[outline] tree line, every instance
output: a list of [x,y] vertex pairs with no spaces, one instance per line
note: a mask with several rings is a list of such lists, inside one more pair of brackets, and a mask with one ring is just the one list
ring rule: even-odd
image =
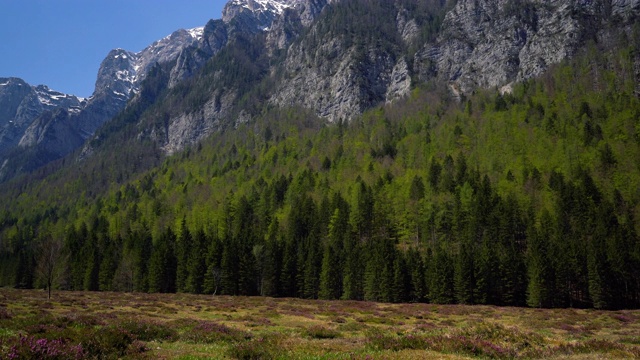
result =
[[[551,174],[548,184],[558,196],[552,211],[543,210],[537,217],[531,209],[521,207],[513,196],[504,198],[497,194],[488,177],[468,167],[463,156],[450,164],[433,162],[425,180],[415,175],[410,187],[409,201],[425,202],[425,187],[434,187],[440,195],[452,197],[445,207],[430,210],[424,229],[415,229],[415,241],[399,241],[402,224],[396,223],[388,210],[388,200],[382,189],[392,179],[381,177],[372,186],[359,178],[347,198],[339,192],[316,200],[310,191],[317,186],[313,172],[306,170],[295,177],[282,176],[269,183],[259,182],[248,196],[227,195],[222,216],[214,231],[191,230],[184,219],[176,229],[169,226],[155,238],[144,223],[131,229],[125,237],[110,238],[108,220],[99,217],[90,225],[71,226],[66,233],[60,258],[64,273],[57,286],[69,290],[167,292],[362,300],[388,302],[424,302],[546,307],[630,308],[640,306],[640,247],[632,216],[623,202],[616,204],[602,196],[587,171],[571,181],[558,173]],[[12,264],[13,274],[4,273],[4,280],[11,278],[15,287],[45,286],[37,276],[38,254],[23,237],[33,236],[27,231],[13,238],[14,251],[2,253],[3,264]],[[288,210],[282,220],[272,215],[285,205]],[[48,235],[39,242],[55,241]]]
[[[416,88],[407,99],[370,110],[354,120],[328,124],[299,108],[268,108],[249,123],[213,135],[196,146],[163,160],[141,142],[123,152],[109,151],[81,163],[71,162],[51,175],[26,178],[0,187],[4,202],[0,203],[0,286],[43,287],[50,283],[64,289],[286,296],[312,298],[563,307],[627,308],[640,306],[640,243],[638,238],[640,206],[640,128],[637,123],[640,110],[636,81],[622,74],[631,69],[638,46],[614,52],[599,51],[595,45],[570,61],[559,65],[539,78],[516,84],[511,95],[484,89],[452,102],[445,88]],[[47,249],[57,260],[54,266],[43,258]]]

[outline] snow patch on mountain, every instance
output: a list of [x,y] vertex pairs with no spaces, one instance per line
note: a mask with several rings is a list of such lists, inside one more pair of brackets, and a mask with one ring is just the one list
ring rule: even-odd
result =
[[197,40],[201,40],[204,34],[204,26],[200,27],[199,27],[187,30],[192,37]]
[[270,11],[275,13],[280,14],[286,9],[292,7],[294,1],[288,0],[281,1],[275,0],[231,0],[226,6],[232,5],[239,6],[247,9],[253,12],[264,11]]
[[43,105],[47,107],[66,107],[70,104],[78,104],[82,101],[80,99],[72,95],[65,94],[51,89],[45,85],[41,85],[34,87],[34,89],[36,94],[39,102]]

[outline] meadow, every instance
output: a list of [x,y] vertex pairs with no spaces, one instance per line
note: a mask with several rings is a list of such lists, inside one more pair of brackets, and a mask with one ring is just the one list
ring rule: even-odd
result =
[[50,302],[43,290],[21,290],[2,288],[0,292],[0,359],[68,359],[72,358],[187,359],[401,359],[536,358],[603,359],[640,357],[640,310],[609,311],[574,309],[545,309],[481,306],[421,304],[393,304],[353,301],[330,301],[281,298],[215,296],[208,295],[95,292],[55,292]]

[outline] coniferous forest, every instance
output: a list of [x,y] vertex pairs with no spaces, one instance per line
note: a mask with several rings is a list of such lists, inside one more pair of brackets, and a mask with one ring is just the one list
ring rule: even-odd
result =
[[120,143],[120,152],[104,151],[88,161],[63,160],[51,167],[2,185],[0,212],[0,285],[23,288],[46,287],[100,291],[175,292],[380,301],[479,304],[542,307],[634,308],[640,306],[640,105],[632,60],[640,48],[640,35],[620,51],[602,52],[593,44],[573,59],[552,68],[542,77],[514,85],[513,92],[502,94],[491,88],[457,99],[437,83],[416,87],[409,98],[371,110],[350,121],[329,124],[302,109],[265,107],[258,119],[225,130],[180,153],[162,159],[148,144]]

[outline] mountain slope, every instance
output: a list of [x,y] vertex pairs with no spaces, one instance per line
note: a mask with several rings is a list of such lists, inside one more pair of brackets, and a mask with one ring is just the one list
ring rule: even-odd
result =
[[[200,100],[182,109],[178,107],[167,112],[166,126],[155,130],[158,146],[170,154],[198,141],[215,131],[250,120],[264,103],[284,107],[299,106],[314,111],[317,115],[330,121],[348,121],[369,108],[407,96],[412,88],[431,82],[447,85],[453,95],[460,98],[480,87],[504,87],[507,92],[513,83],[543,74],[546,69],[573,55],[591,41],[605,48],[619,37],[632,34],[639,5],[615,6],[606,14],[595,11],[605,3],[581,4],[565,1],[548,4],[487,1],[476,3],[461,1],[456,3],[400,1],[356,1],[328,3],[324,1],[306,1],[304,5],[283,10],[266,32],[246,32],[238,38],[246,44],[236,51],[232,49],[222,55],[226,61],[212,59],[201,78],[192,84]],[[192,97],[187,86],[171,100],[177,103]],[[634,76],[640,77],[640,60],[634,60]],[[305,11],[314,14],[316,21],[305,21]],[[252,75],[249,79],[243,78],[243,68]],[[250,12],[246,5],[238,12],[244,14]],[[233,74],[228,82],[222,74]],[[256,19],[249,28],[259,27]],[[496,14],[489,19],[483,14]]]
[[84,105],[83,100],[71,95],[64,94],[54,91],[43,85],[33,87],[20,79],[16,78],[0,78],[0,159],[3,159],[4,155],[19,143],[22,136],[27,127],[41,114],[47,111],[60,107],[76,112]]
[[543,2],[527,1],[460,0],[444,19],[440,35],[435,43],[425,45],[416,58],[415,66],[422,81],[435,77],[450,84],[453,90],[460,93],[468,93],[479,87],[499,87],[540,75],[550,66],[571,57],[589,41],[605,44],[614,42],[615,37],[631,32],[640,11],[640,1],[595,1],[581,2],[559,1]]
[[[508,12],[513,1],[442,2],[362,0],[326,3],[313,21],[304,22],[304,12],[324,2],[308,0],[308,6],[283,9],[266,32],[235,17],[208,23],[197,46],[183,50],[175,62],[153,64],[122,112],[98,129],[79,151],[28,176],[0,185],[0,236],[1,284],[28,287],[40,285],[33,277],[35,243],[63,242],[70,255],[65,286],[73,289],[102,290],[175,291],[316,298],[555,307],[627,308],[640,306],[640,171],[639,84],[640,35],[634,2],[602,14],[589,9],[610,9],[605,1],[529,3],[538,20]],[[541,62],[547,70],[525,80],[535,43],[557,44],[561,56]],[[177,63],[196,67],[185,80],[172,82]],[[555,9],[572,33],[545,16],[545,9]],[[531,42],[511,38],[513,28],[521,28]]]
[[298,1],[237,1],[229,2],[223,11],[223,20],[212,20],[205,27],[187,30],[179,30],[164,38],[155,42],[140,52],[133,53],[120,49],[116,49],[110,52],[102,63],[99,70],[94,93],[78,111],[57,111],[53,114],[44,114],[39,118],[41,111],[27,121],[21,118],[11,121],[22,124],[19,128],[11,127],[11,134],[4,135],[8,140],[1,140],[0,145],[4,150],[4,155],[0,154],[0,163],[4,164],[0,170],[0,182],[9,179],[21,173],[28,172],[63,156],[76,149],[92,136],[99,127],[123,110],[125,105],[137,92],[146,75],[155,64],[170,64],[170,79],[167,86],[172,87],[194,75],[213,56],[237,36],[250,36],[258,34],[270,26],[272,21],[287,9],[298,9],[308,23],[327,2],[318,5],[314,2]]
[[[72,252],[66,286],[75,289],[100,290],[177,291],[232,294],[357,299],[388,302],[409,301],[554,307],[626,308],[639,306],[640,224],[640,167],[640,130],[637,126],[640,102],[633,94],[636,82],[624,76],[640,44],[638,36],[611,53],[585,49],[540,77],[514,86],[512,95],[481,89],[461,103],[441,89],[415,89],[408,98],[367,111],[350,123],[331,124],[300,108],[267,108],[253,120],[218,132],[188,150],[163,159],[146,141],[122,141],[120,151],[102,152],[100,144],[91,158],[37,182],[1,188],[3,197],[17,200],[0,211],[3,271],[0,275],[3,284],[18,285],[27,281],[15,271],[24,267],[30,236],[60,238]],[[140,94],[165,87],[169,71],[156,66],[145,81]],[[141,155],[156,156],[156,167],[139,163]],[[130,179],[117,177],[137,167],[148,168]],[[139,130],[133,121],[121,128],[135,137]],[[147,106],[146,113],[158,115],[159,104]]]

